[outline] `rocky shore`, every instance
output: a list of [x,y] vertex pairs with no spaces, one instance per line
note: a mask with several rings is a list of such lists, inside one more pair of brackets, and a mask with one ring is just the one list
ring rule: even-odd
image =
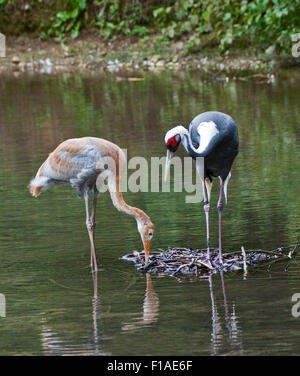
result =
[[192,70],[198,70],[210,74],[221,80],[225,80],[229,77],[243,79],[253,78],[267,82],[272,82],[277,72],[285,66],[299,66],[299,61],[268,56],[260,57],[233,54],[220,55],[208,50],[207,55],[203,53],[186,56],[182,53],[182,42],[163,48],[156,48],[152,46],[143,46],[138,43],[133,43],[129,41],[113,42],[104,42],[92,37],[72,41],[67,44],[57,43],[53,41],[43,41],[39,39],[23,38],[8,38],[6,45],[6,57],[0,59],[0,74],[10,72],[18,73],[27,72],[31,73],[54,74],[62,72],[98,72],[105,71],[110,72],[131,71]]

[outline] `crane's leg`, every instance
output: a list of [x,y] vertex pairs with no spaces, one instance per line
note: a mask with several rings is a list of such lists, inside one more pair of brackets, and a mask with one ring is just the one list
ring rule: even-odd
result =
[[209,204],[210,198],[210,194],[212,186],[212,182],[209,178],[205,178],[205,173],[204,158],[196,158],[195,162],[197,171],[202,183],[203,196],[204,202],[204,210],[206,218],[206,225],[207,247],[207,261],[210,266],[212,266],[210,250],[210,235],[209,220],[210,202]]
[[94,223],[92,220],[93,212],[95,216],[95,202],[96,200],[94,195],[94,198],[92,215],[90,218],[89,211],[88,193],[84,196],[86,211],[86,224],[90,240],[91,250],[91,265],[92,271],[93,271],[97,272],[98,270],[96,258],[94,240]]
[[220,190],[219,199],[217,205],[218,212],[219,218],[219,260],[221,264],[223,264],[222,247],[222,234],[221,227],[222,217],[223,203],[224,187],[224,183],[222,179],[220,185]]
[[204,180],[202,183],[204,202],[204,210],[206,218],[206,226],[207,244],[207,261],[211,264],[210,244],[210,234],[209,221],[209,217],[210,205],[206,185]]
[[94,230],[96,226],[95,217],[96,213],[96,209],[97,203],[98,193],[95,187],[94,189],[93,204],[92,211],[90,219],[93,225]]
[[[93,201],[92,212],[90,218],[90,222],[92,229],[93,238],[93,242],[95,242],[95,233],[96,223],[95,219],[96,213],[97,200],[98,196],[98,192],[94,186],[94,192]],[[94,251],[93,255],[91,252],[91,265],[95,264],[96,265],[97,265],[96,256]]]

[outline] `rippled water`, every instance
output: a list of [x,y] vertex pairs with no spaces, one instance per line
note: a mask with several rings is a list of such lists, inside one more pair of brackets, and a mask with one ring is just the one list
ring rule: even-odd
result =
[[[261,269],[251,270],[246,280],[241,272],[214,276],[209,279],[178,280],[174,278],[142,274],[130,263],[120,260],[120,256],[142,247],[133,219],[115,210],[108,194],[103,194],[98,202],[96,240],[97,255],[100,268],[98,275],[98,299],[93,299],[93,282],[89,267],[90,252],[85,223],[84,204],[69,186],[44,192],[37,200],[30,197],[26,186],[46,157],[62,140],[89,135],[109,139],[128,151],[128,156],[160,157],[165,154],[164,133],[175,124],[187,125],[196,114],[209,110],[217,110],[231,114],[238,124],[240,137],[240,153],[234,165],[228,190],[229,200],[223,214],[223,244],[225,250],[238,250],[242,245],[247,249],[270,249],[296,243],[300,220],[299,186],[300,182],[299,144],[300,134],[300,77],[293,73],[270,84],[239,80],[219,81],[194,73],[144,73],[140,81],[119,80],[114,74],[84,77],[68,74],[57,76],[14,76],[0,77],[0,100],[1,164],[0,171],[1,209],[0,224],[0,292],[6,303],[5,317],[0,318],[0,355],[57,355],[72,354],[135,355],[300,354],[300,318],[291,316],[292,295],[300,292],[300,257],[291,262],[287,272],[285,262],[274,264],[270,270]],[[146,211],[151,217],[156,226],[152,249],[165,248],[170,245],[196,248],[205,247],[205,220],[202,204],[185,204],[186,192],[128,193],[123,194],[127,202]],[[218,182],[212,193],[211,240],[213,246],[217,246],[217,212]],[[176,155],[186,156],[182,148]]]

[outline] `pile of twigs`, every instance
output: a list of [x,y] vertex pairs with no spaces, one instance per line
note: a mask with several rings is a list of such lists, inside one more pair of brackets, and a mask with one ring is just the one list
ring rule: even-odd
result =
[[154,273],[163,274],[174,276],[179,275],[185,275],[189,276],[193,275],[200,276],[212,274],[221,270],[225,272],[229,272],[239,270],[243,270],[246,274],[249,267],[255,267],[262,264],[266,266],[270,265],[275,262],[282,260],[292,259],[298,246],[298,241],[296,246],[282,247],[270,251],[258,250],[253,250],[245,251],[243,246],[240,251],[223,253],[223,263],[220,262],[218,255],[218,250],[212,250],[211,263],[206,258],[207,255],[206,250],[200,249],[193,250],[188,248],[172,248],[170,247],[166,250],[160,250],[161,252],[152,253],[149,258],[148,266],[145,266],[145,257],[144,252],[136,252],[123,256],[122,259],[134,262],[138,270]]

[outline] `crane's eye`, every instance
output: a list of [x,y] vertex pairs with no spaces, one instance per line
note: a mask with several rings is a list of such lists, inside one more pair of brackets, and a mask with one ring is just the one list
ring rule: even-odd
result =
[[177,149],[180,144],[181,140],[181,136],[178,134],[176,134],[176,135],[168,139],[168,141],[166,143],[166,147],[172,152],[176,152]]
[[170,145],[174,147],[178,147],[178,145],[181,140],[181,136],[178,134],[174,136],[170,138],[169,138],[166,144],[168,146]]

